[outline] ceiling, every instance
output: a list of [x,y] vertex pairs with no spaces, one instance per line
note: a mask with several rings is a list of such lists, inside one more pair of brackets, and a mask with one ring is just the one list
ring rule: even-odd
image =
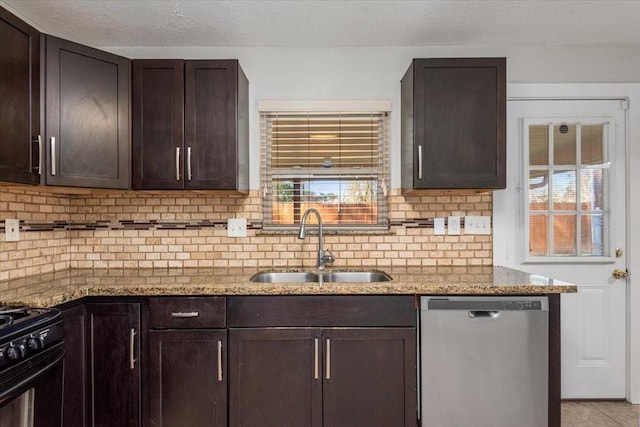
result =
[[359,47],[524,44],[570,44],[639,43],[640,1],[613,1],[562,0],[550,1],[518,0],[428,0],[416,1],[394,0],[365,1],[343,0],[254,1],[250,0],[182,0],[178,1],[144,0],[0,0],[0,4],[32,24],[40,31],[96,47],[135,46],[292,47]]

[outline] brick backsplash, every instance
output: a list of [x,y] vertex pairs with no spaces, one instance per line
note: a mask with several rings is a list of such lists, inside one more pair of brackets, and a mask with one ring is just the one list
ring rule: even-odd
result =
[[[184,192],[65,194],[40,193],[38,188],[26,189],[0,189],[0,280],[69,268],[135,268],[196,267],[314,267],[317,236],[311,235],[302,241],[292,234],[273,234],[262,230],[260,193],[254,190],[248,195]],[[423,265],[492,265],[492,235],[433,235],[433,218],[454,215],[492,215],[492,194],[466,194],[402,195],[398,189],[392,191],[389,200],[390,232],[367,234],[332,234],[325,236],[325,247],[331,250],[336,259],[335,267],[377,267]],[[247,218],[249,225],[246,238],[230,238],[226,236],[226,218]],[[4,222],[5,218],[19,218],[21,222],[21,240],[17,242],[4,242]]]
[[4,220],[8,218],[18,218],[22,221],[28,221],[33,224],[42,223],[50,224],[68,219],[70,210],[70,200],[68,196],[55,194],[43,194],[27,191],[12,191],[0,189],[0,280],[42,273],[68,268],[71,260],[70,237],[68,231],[57,229],[44,232],[39,231],[21,232],[20,242],[6,242],[4,232]]

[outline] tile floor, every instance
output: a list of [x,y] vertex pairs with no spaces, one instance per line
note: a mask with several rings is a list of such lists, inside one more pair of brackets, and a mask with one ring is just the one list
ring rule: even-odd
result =
[[632,405],[626,402],[620,401],[567,401],[562,403],[562,427],[640,427],[640,405]]

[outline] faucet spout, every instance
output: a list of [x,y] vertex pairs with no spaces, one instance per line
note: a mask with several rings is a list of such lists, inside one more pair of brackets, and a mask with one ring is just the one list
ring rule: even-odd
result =
[[308,216],[312,213],[316,216],[318,223],[318,250],[317,267],[319,270],[323,270],[326,262],[334,262],[334,257],[330,252],[325,255],[323,247],[323,224],[322,219],[320,213],[317,209],[313,208],[308,208],[304,213],[302,217],[298,233],[298,239],[304,239],[306,235],[306,224]]

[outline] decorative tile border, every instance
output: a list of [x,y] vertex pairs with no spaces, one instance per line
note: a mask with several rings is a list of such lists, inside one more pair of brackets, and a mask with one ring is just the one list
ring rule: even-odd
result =
[[[419,228],[434,228],[434,218],[416,218],[414,219],[394,219],[389,221],[391,227]],[[464,216],[460,216],[460,227],[463,228],[464,226]],[[444,219],[446,227],[448,224],[448,220],[446,217]]]
[[[44,231],[64,230],[69,231],[102,230],[144,230],[157,229],[180,230],[197,230],[211,228],[227,229],[227,221],[223,220],[209,221],[211,220],[188,221],[163,221],[153,220],[147,221],[119,220],[117,221],[65,222],[67,221],[40,222],[20,221],[20,230],[26,232],[35,231],[39,232]],[[262,223],[253,223],[247,222],[247,229],[262,229]],[[4,232],[4,221],[0,226],[0,232]]]
[[[87,222],[71,222],[63,221],[41,222],[21,221],[20,222],[20,230],[24,232],[37,231],[35,232],[62,230],[69,231],[102,230],[148,230],[152,229],[173,230],[199,230],[212,228],[227,229],[227,220],[205,220],[183,221],[169,221],[151,220],[147,221],[125,220],[109,221],[103,220]],[[412,219],[395,219],[389,220],[389,227],[420,228],[434,228],[434,218],[414,218]],[[263,228],[262,222],[247,222],[247,229],[260,230]],[[4,233],[5,229],[4,222],[0,223],[0,232]],[[461,227],[464,227],[464,217],[460,217]],[[445,218],[445,225],[448,219]]]

